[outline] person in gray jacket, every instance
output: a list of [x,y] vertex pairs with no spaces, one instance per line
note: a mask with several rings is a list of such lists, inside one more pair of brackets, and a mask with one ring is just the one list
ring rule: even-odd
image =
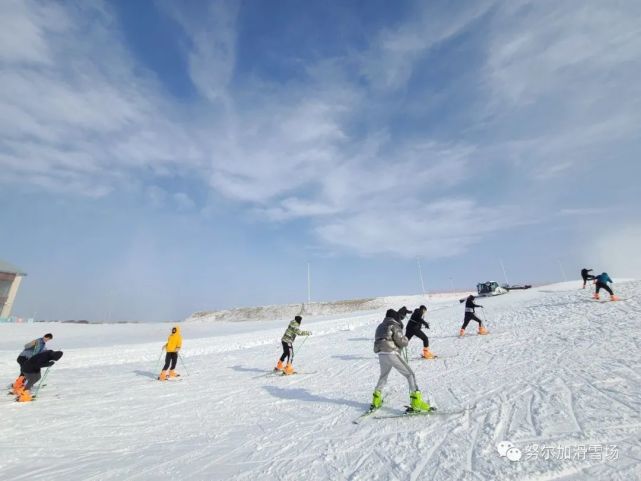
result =
[[387,382],[388,375],[393,368],[400,372],[407,379],[410,390],[410,411],[430,411],[430,405],[422,400],[422,396],[416,382],[415,374],[401,355],[401,350],[408,345],[408,339],[403,333],[402,325],[399,319],[399,313],[389,308],[382,323],[377,326],[375,337],[374,352],[378,354],[380,367],[380,376],[374,391],[370,411],[380,408],[383,402],[381,391]]
[[20,372],[18,377],[12,385],[13,392],[16,392],[23,388],[25,381],[25,377],[23,371],[23,365],[34,356],[46,350],[46,343],[52,339],[53,337],[51,333],[47,333],[43,337],[31,341],[24,346],[24,350],[20,354],[16,360],[20,367]]

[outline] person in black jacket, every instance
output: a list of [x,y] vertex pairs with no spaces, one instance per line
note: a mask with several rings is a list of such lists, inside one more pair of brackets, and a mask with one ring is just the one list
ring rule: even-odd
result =
[[404,325],[403,322],[405,318],[410,312],[410,311],[406,306],[402,306],[401,308],[397,310],[398,318],[399,323],[400,321],[401,327],[402,329]]
[[17,401],[22,402],[27,402],[32,400],[30,389],[41,379],[41,368],[46,367],[50,367],[63,356],[63,351],[56,351],[46,350],[32,357],[23,363],[22,369],[25,379],[24,387],[17,393],[18,395]]
[[422,305],[419,308],[414,310],[408,323],[406,329],[406,336],[410,341],[413,336],[420,338],[423,342],[423,346],[422,357],[426,359],[433,359],[434,357],[429,348],[429,340],[426,334],[422,330],[423,325],[426,329],[430,328],[429,324],[424,320],[424,316],[427,311],[426,306]]
[[488,334],[487,329],[482,325],[482,321],[475,314],[475,308],[482,308],[483,306],[474,303],[475,296],[471,295],[466,298],[465,305],[465,314],[463,324],[460,330],[459,335],[464,336],[466,328],[471,319],[479,323],[479,327],[478,334],[483,335]]
[[583,288],[587,287],[586,286],[587,281],[591,280],[595,280],[595,276],[590,274],[589,273],[594,269],[590,269],[584,268],[581,270],[581,274],[583,281]]

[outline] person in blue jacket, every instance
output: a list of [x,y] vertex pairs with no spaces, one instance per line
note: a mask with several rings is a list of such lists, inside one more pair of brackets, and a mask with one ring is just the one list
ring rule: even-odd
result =
[[604,272],[596,277],[596,291],[593,297],[595,299],[600,299],[599,293],[600,289],[606,290],[610,295],[610,300],[615,301],[619,299],[617,296],[615,296],[612,290],[608,285],[608,283],[613,283],[612,279],[609,276],[606,272]]

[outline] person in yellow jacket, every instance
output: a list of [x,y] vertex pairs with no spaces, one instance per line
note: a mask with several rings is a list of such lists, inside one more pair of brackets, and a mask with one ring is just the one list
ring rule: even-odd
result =
[[[174,326],[171,331],[171,333],[168,338],[167,342],[163,348],[166,350],[165,364],[158,378],[161,381],[165,381],[168,377],[173,378],[180,375],[175,372],[175,369],[178,358],[178,353],[182,344],[182,337],[180,333],[180,329],[178,326]],[[169,372],[166,371],[170,368]]]

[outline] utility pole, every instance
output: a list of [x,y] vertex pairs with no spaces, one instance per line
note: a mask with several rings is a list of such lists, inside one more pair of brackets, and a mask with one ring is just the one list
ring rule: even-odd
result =
[[499,261],[499,262],[503,272],[506,284],[509,285],[509,283],[506,272],[504,267],[503,262],[500,258]]
[[307,266],[307,284],[308,304],[312,303],[311,302],[311,271],[310,264],[308,261]]
[[419,257],[417,255],[417,263],[419,276],[422,292],[424,296],[425,294],[425,289],[424,282],[423,278],[421,265]]

